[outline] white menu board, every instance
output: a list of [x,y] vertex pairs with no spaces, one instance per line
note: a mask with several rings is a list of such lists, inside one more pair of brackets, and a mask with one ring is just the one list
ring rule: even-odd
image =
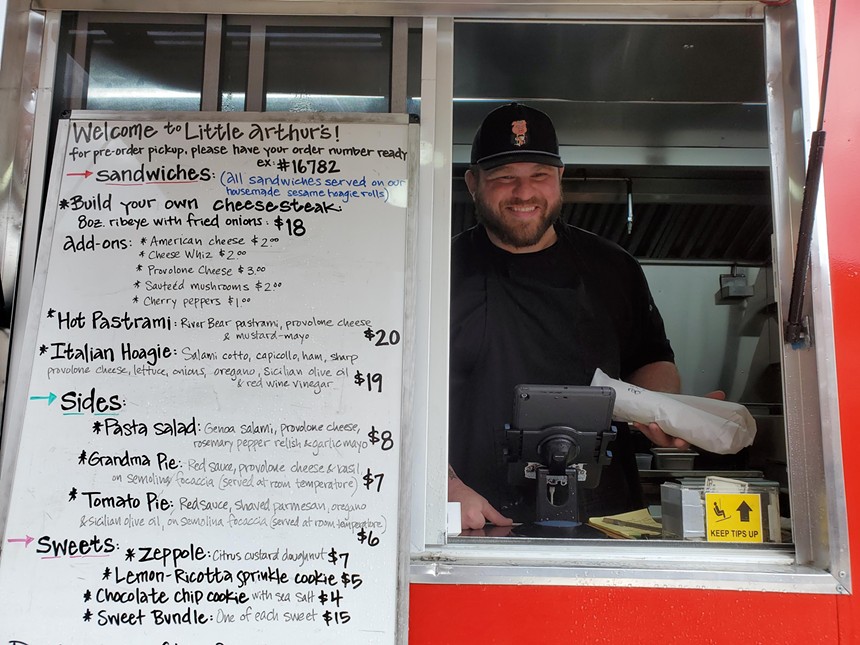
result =
[[0,643],[128,644],[389,643],[398,641],[398,607],[407,586],[399,575],[402,555],[399,542],[402,385],[408,225],[408,124],[406,116],[288,115],[153,115],[100,118],[77,112],[60,127],[29,315],[30,385],[17,403],[25,408],[0,565]]

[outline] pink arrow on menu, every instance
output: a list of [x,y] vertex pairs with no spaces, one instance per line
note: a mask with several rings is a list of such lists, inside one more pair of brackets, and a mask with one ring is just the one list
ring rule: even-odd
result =
[[84,176],[82,177],[87,178],[94,173],[88,170],[84,172],[73,172],[67,173],[67,176]]
[[25,548],[35,539],[28,535],[24,538],[11,538],[7,539],[7,542],[12,543],[19,543],[23,541]]

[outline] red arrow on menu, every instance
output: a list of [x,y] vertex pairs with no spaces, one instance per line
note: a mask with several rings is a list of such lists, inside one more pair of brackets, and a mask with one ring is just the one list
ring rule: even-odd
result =
[[12,543],[19,543],[23,541],[25,548],[35,539],[28,535],[24,538],[11,538],[7,539],[7,542]]
[[84,172],[71,173],[67,173],[67,176],[84,176],[82,177],[87,178],[94,173],[88,170]]

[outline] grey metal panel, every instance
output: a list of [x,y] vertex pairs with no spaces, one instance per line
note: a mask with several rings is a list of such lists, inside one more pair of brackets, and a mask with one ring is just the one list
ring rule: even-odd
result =
[[221,15],[214,14],[207,16],[202,90],[201,111],[215,111],[219,104],[219,86],[223,28],[223,19]]
[[69,91],[69,109],[73,110],[82,109],[85,103],[87,72],[86,68],[87,46],[89,27],[89,16],[82,12],[77,18],[76,30],[72,47],[71,79]]
[[397,113],[406,112],[407,96],[408,25],[408,20],[401,18],[394,18],[392,28],[391,82],[390,89],[390,111]]
[[[264,23],[268,26],[311,27],[319,27],[322,23],[327,27],[388,27],[391,23],[390,15],[385,13],[385,17],[345,15],[341,14],[335,15],[325,15],[325,21],[321,20],[322,15],[267,15],[263,17],[245,14],[237,15],[230,14],[228,18],[230,25],[248,25]],[[237,7],[233,6],[234,12]],[[244,5],[240,8],[244,9]]]
[[[662,166],[710,168],[767,168],[770,164],[770,154],[767,148],[731,148],[687,146],[683,147],[663,146],[657,147],[637,146],[567,146],[561,145],[560,150],[561,157],[567,166],[627,166],[658,167]],[[461,144],[454,146],[453,161],[458,164],[468,164],[470,156],[470,145]]]
[[[456,52],[454,97],[546,97],[559,101],[608,104],[642,103],[723,104],[757,104],[763,108],[765,97],[762,25],[757,22],[697,22],[693,23],[591,22],[541,23],[517,21],[497,22],[458,21],[455,27]],[[539,72],[531,74],[511,73],[529,66]],[[492,57],[481,55],[491,51]]]
[[44,22],[43,16],[27,10],[27,2],[15,1],[8,3],[6,15],[2,70],[0,77],[0,112],[4,126],[0,133],[0,161],[4,170],[0,175],[0,278],[2,282],[3,318],[10,314],[17,274],[30,155],[33,133],[35,108],[39,81],[39,62],[41,53]]
[[[531,99],[529,95],[513,93],[502,96],[523,101],[548,113],[556,125],[560,144],[574,146],[622,146],[645,147],[655,150],[662,148],[703,147],[722,149],[754,150],[767,148],[767,113],[765,104],[668,102],[589,102]],[[470,145],[473,134],[486,112],[503,101],[470,101],[455,98],[454,108],[457,126],[454,132],[454,144]]]
[[[70,112],[69,119],[101,121],[146,119],[164,121],[233,121],[276,122],[285,121],[284,113],[215,112],[168,111],[83,110]],[[408,125],[408,115],[392,114],[343,112],[339,113],[325,113],[326,123],[387,123]],[[289,121],[312,123],[319,120],[320,112],[297,112],[289,114]]]
[[248,111],[261,111],[265,103],[264,88],[266,24],[257,20],[251,26],[248,63],[248,83],[245,108]]
[[[36,254],[41,225],[41,200],[48,163],[47,156],[48,142],[46,136],[36,140],[28,139],[28,159],[21,161],[23,175],[31,179],[23,184],[27,194],[26,211],[20,214],[24,217],[20,251],[20,274],[16,276],[16,298],[9,366],[10,381],[7,385],[8,398],[4,402],[3,432],[0,436],[0,520],[0,534],[4,529],[11,496],[12,479],[20,441],[24,407],[32,362],[24,361],[23,352],[26,325],[39,324],[28,319],[35,278]],[[51,100],[53,90],[53,69],[55,68],[59,27],[59,12],[49,12],[45,19],[41,61],[28,61],[37,67],[38,82],[34,87],[35,108],[32,115],[33,119],[32,130],[28,130],[28,138],[35,132],[49,132]],[[31,78],[33,70],[25,69],[23,78]],[[40,35],[43,22],[40,16]],[[26,369],[21,370],[21,365],[27,365]]]
[[[763,52],[763,30],[760,22],[648,23],[579,21],[539,23],[529,21],[485,22],[461,21],[456,24],[457,56],[455,63],[455,145],[467,145],[486,112],[506,100],[519,100],[546,111],[554,121],[561,145],[571,147],[570,163],[577,164],[576,148],[586,146],[607,149],[618,147],[647,149],[647,164],[667,165],[667,151],[693,148],[740,151],[768,149]],[[492,58],[481,54],[493,50]]]
[[451,183],[450,179],[451,99],[453,56],[453,21],[425,18],[423,27],[422,52],[422,108],[419,181],[421,199],[419,203],[417,269],[422,277],[417,295],[415,404],[413,417],[414,433],[412,544],[415,549],[422,550],[426,544],[443,544],[445,539],[447,487],[447,433],[448,349]]
[[608,549],[604,547],[601,563],[592,566],[572,564],[570,560],[557,559],[553,565],[542,564],[513,566],[510,562],[523,559],[523,553],[507,554],[497,562],[468,562],[461,554],[447,550],[438,553],[432,562],[413,561],[410,580],[414,583],[436,584],[537,585],[628,588],[632,587],[701,589],[826,594],[840,594],[846,591],[827,573],[813,568],[793,565],[764,565],[752,562],[731,566],[714,566],[706,563],[707,554],[698,554],[695,564],[681,567],[658,563],[649,569],[641,566],[649,556],[641,553],[638,564],[618,567],[617,560],[619,556],[616,548]]
[[410,467],[413,457],[413,429],[415,386],[415,361],[411,358],[415,355],[417,338],[415,333],[416,325],[417,293],[420,287],[417,257],[419,243],[417,218],[419,199],[418,185],[420,126],[412,122],[408,127],[408,171],[409,183],[407,200],[406,261],[403,328],[404,332],[403,363],[401,401],[401,441],[399,455],[401,468],[398,534],[398,573],[397,642],[405,645],[408,641],[408,618],[409,600],[408,585],[411,549],[413,484]]
[[486,18],[515,17],[546,20],[558,17],[609,18],[658,20],[682,17],[689,19],[738,19],[761,18],[764,12],[764,6],[756,0],[669,0],[661,3],[650,0],[612,0],[598,5],[591,0],[575,0],[565,3],[522,0],[485,1],[430,0],[419,2],[408,0],[245,0],[239,4],[234,0],[111,0],[34,0],[33,7],[39,9],[91,11],[126,11],[204,13],[224,13],[265,14],[399,16],[438,17],[482,17]]
[[[26,10],[24,2],[10,2],[5,27],[2,73],[0,77],[0,113],[4,127],[0,135],[0,161],[5,170],[0,177],[0,243],[0,277],[2,281],[4,318],[12,313],[12,305],[17,289],[26,296],[28,292],[19,286],[19,266],[23,266],[24,278],[32,277],[32,266],[26,262],[33,257],[22,239],[24,232],[37,227],[38,221],[25,220],[24,215],[27,192],[30,187],[31,157],[44,161],[44,141],[35,146],[33,136],[37,126],[45,128],[47,123],[36,116],[39,109],[43,114],[50,103],[50,92],[41,85],[52,80],[50,75],[42,79],[43,67],[51,65],[53,48],[50,43],[55,41],[57,35],[46,27],[44,16]],[[12,472],[20,438],[17,424],[10,420],[6,407],[16,400],[17,374],[19,334],[12,337],[13,346],[7,349],[8,336],[4,333],[0,340],[4,345],[3,356],[9,356],[8,369],[6,360],[1,365],[7,399],[2,401],[3,417],[0,432],[0,534],[3,530],[10,497]],[[46,30],[48,46],[44,46]],[[37,160],[36,167],[43,168]],[[26,259],[20,261],[22,253]]]

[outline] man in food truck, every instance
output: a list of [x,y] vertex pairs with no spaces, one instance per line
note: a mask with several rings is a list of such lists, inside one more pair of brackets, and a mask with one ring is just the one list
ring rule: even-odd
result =
[[[514,387],[522,383],[589,385],[597,367],[611,377],[657,392],[679,393],[680,378],[662,320],[638,262],[616,244],[558,221],[562,206],[561,178],[564,168],[553,123],[544,112],[514,102],[493,110],[484,120],[474,138],[466,184],[474,200],[478,225],[456,236],[452,244],[449,457],[448,500],[460,503],[463,529],[479,529],[487,523],[503,526],[534,520],[534,483],[523,478],[523,464],[507,464],[503,429],[510,422]],[[582,507],[586,517],[630,511],[643,505],[629,427],[620,423],[612,449],[612,462],[604,468],[598,488],[583,491]],[[689,447],[685,441],[666,434],[655,422],[634,425],[658,447]]]

